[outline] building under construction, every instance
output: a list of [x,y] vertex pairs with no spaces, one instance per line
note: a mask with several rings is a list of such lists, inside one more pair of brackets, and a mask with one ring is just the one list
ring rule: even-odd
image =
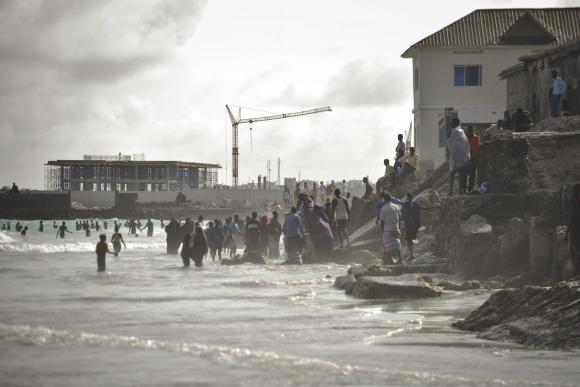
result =
[[218,164],[175,161],[145,161],[143,155],[128,156],[119,154],[118,156],[101,156],[87,155],[81,160],[64,160],[48,161],[45,165],[45,189],[53,191],[183,191],[204,188],[212,188],[217,182],[217,170],[222,167]]

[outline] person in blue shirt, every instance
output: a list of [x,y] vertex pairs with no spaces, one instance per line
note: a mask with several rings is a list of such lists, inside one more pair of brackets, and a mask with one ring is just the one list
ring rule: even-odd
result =
[[560,102],[562,94],[566,91],[566,84],[560,76],[557,71],[553,70],[552,73],[552,78],[554,79],[553,86],[550,91],[550,117],[560,117]]
[[297,213],[296,207],[292,207],[290,213],[286,215],[283,227],[283,231],[285,238],[285,246],[289,257],[296,257],[301,253],[302,249],[302,237],[304,232],[303,225],[301,217]]

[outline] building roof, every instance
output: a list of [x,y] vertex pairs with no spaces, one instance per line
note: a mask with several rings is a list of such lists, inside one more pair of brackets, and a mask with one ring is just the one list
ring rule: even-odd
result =
[[485,9],[476,10],[451,24],[415,43],[403,53],[402,57],[407,58],[411,56],[411,51],[417,48],[439,47],[454,48],[477,48],[508,45],[531,44],[525,41],[525,33],[531,33],[536,40],[538,45],[559,45],[567,41],[580,37],[580,7],[572,7],[568,8],[553,8]]
[[193,162],[173,161],[142,161],[110,160],[57,160],[53,161],[48,161],[45,165],[54,166],[86,166],[97,165],[120,166],[133,166],[137,165],[142,166],[150,166],[169,165],[178,167],[193,168],[221,168],[221,165],[217,164],[213,164]]

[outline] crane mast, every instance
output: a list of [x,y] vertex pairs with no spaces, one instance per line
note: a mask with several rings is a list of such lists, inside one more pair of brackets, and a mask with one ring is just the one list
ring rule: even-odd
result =
[[238,110],[238,117],[236,118],[228,105],[226,103],[226,109],[232,125],[232,183],[235,189],[238,185],[239,167],[239,152],[238,129],[238,124],[251,123],[282,119],[296,117],[306,115],[332,111],[330,107],[326,107],[288,113],[248,118],[241,119],[241,110]]

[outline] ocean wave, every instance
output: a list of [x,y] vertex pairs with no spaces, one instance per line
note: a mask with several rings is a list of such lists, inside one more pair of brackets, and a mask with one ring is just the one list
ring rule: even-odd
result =
[[327,283],[333,283],[333,279],[321,278],[315,278],[313,279],[295,280],[275,281],[259,280],[249,281],[245,281],[227,282],[222,285],[230,287],[249,288],[262,288],[281,287],[296,286],[315,285]]
[[0,341],[21,343],[28,345],[86,345],[127,348],[178,353],[242,367],[257,367],[291,372],[295,376],[312,381],[318,378],[326,383],[357,384],[361,383],[411,385],[409,384],[458,386],[473,385],[501,386],[510,385],[546,385],[546,382],[513,382],[495,379],[482,380],[425,372],[394,371],[377,368],[369,368],[353,365],[344,365],[327,360],[282,354],[277,352],[253,350],[233,347],[217,346],[195,343],[173,342],[119,335],[103,335],[83,332],[75,333],[62,330],[55,330],[45,327],[32,327],[24,325],[9,325],[0,323]]

